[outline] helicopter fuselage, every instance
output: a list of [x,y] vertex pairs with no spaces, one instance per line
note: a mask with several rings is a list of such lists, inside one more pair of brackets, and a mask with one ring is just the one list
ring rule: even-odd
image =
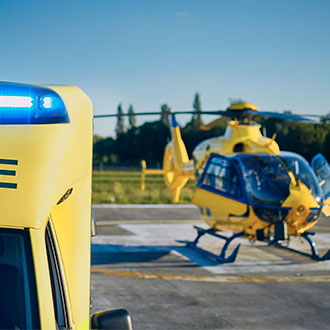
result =
[[[316,155],[312,161],[312,166],[301,156],[295,153],[281,152],[275,140],[276,134],[271,138],[261,135],[260,126],[243,114],[248,105],[248,116],[255,111],[248,103],[238,104],[242,109],[229,108],[231,116],[237,111],[239,120],[230,120],[223,136],[211,138],[198,144],[193,152],[193,156],[190,161],[174,114],[171,115],[171,140],[166,147],[163,160],[163,172],[166,186],[172,191],[173,203],[179,202],[180,191],[189,179],[196,179],[196,189],[193,196],[192,203],[199,207],[202,218],[209,225],[210,229],[196,227],[198,234],[194,241],[187,245],[197,249],[198,239],[207,233],[227,241],[217,259],[221,262],[234,262],[238,251],[238,246],[229,258],[225,257],[226,250],[231,241],[237,237],[244,236],[251,240],[267,241],[271,244],[279,246],[281,240],[289,240],[290,236],[301,236],[309,242],[312,252],[309,256],[316,260],[330,260],[330,250],[324,257],[319,257],[308,230],[316,224],[322,211],[325,215],[330,215],[330,166],[322,155]],[[226,237],[215,231],[231,231],[235,233],[230,237]],[[142,182],[146,173],[157,174],[154,170],[147,170],[142,166]],[[292,116],[284,119],[295,120]]]
[[280,156],[261,153],[239,153],[229,156],[223,156],[212,152],[199,179],[193,199],[193,203],[199,206],[204,221],[212,228],[216,230],[228,230],[236,232],[243,232],[249,238],[255,240],[270,240],[274,234],[285,239],[292,235],[297,236],[309,229],[317,222],[322,208],[322,193],[315,175],[307,162],[299,155],[292,153],[281,153]]

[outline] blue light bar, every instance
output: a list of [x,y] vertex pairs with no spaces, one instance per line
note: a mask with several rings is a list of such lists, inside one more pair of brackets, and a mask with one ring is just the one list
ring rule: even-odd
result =
[[64,103],[60,96],[54,91],[48,88],[40,87],[29,85],[14,83],[0,82],[0,125],[46,124],[65,123],[69,123],[69,117]]

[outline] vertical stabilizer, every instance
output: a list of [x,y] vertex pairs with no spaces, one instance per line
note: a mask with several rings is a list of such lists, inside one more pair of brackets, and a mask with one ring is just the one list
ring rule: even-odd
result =
[[164,154],[163,162],[164,176],[165,183],[172,192],[172,198],[174,203],[179,203],[180,194],[182,189],[189,179],[194,178],[194,171],[193,162],[189,160],[186,148],[182,139],[179,125],[177,122],[174,114],[171,114],[171,118],[170,122],[171,126],[171,140],[166,147]]
[[174,114],[171,114],[171,118],[170,122],[171,126],[171,138],[173,145],[175,156],[175,162],[177,163],[178,167],[182,166],[184,164],[189,162],[189,159],[186,148],[182,139],[179,125],[177,122]]

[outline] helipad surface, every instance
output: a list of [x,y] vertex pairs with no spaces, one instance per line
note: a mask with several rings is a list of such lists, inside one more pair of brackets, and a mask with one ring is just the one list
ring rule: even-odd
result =
[[[207,257],[185,246],[182,242],[192,240],[196,235],[193,225],[204,226],[195,207],[189,206],[112,206],[94,206],[98,235],[92,239],[92,281],[93,311],[123,307],[129,309],[132,314],[134,329],[306,329],[328,329],[330,325],[330,262],[316,262],[305,257],[272,247],[264,243],[252,243],[244,239],[238,239],[233,242],[233,247],[240,243],[241,247],[235,263],[220,265]],[[321,255],[330,247],[330,219],[322,218],[316,230],[318,234],[314,237]],[[217,253],[221,241],[213,237],[206,237],[201,240],[201,246]],[[290,245],[308,251],[308,245],[295,239]]]

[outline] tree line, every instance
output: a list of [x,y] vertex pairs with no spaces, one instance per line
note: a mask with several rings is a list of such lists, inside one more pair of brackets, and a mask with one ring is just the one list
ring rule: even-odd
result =
[[[136,125],[136,120],[134,110],[131,104],[128,109],[128,127],[126,128],[124,124],[124,112],[120,103],[117,110],[116,138],[108,137],[104,138],[94,135],[94,142],[93,163],[94,167],[102,166],[113,167],[119,167],[123,166],[134,167],[139,167],[142,159],[146,160],[149,167],[161,167],[164,149],[170,138],[169,125],[169,117],[170,107],[166,104],[160,105],[160,118],[152,122],[147,122],[139,126]],[[281,150],[292,151],[301,155],[310,161],[314,155],[320,152],[330,161],[330,116],[329,114],[321,118],[320,123],[316,124],[306,124],[273,118],[260,118],[259,122],[267,136],[271,137],[276,133],[276,141],[279,145]],[[208,138],[224,134],[227,124],[228,118],[221,118],[216,126],[207,131],[199,129],[203,125],[201,113],[201,103],[199,94],[196,93],[192,104],[194,112],[191,119],[185,126],[181,128],[182,137],[190,157],[195,146],[200,142]],[[233,103],[238,100],[232,100]]]

